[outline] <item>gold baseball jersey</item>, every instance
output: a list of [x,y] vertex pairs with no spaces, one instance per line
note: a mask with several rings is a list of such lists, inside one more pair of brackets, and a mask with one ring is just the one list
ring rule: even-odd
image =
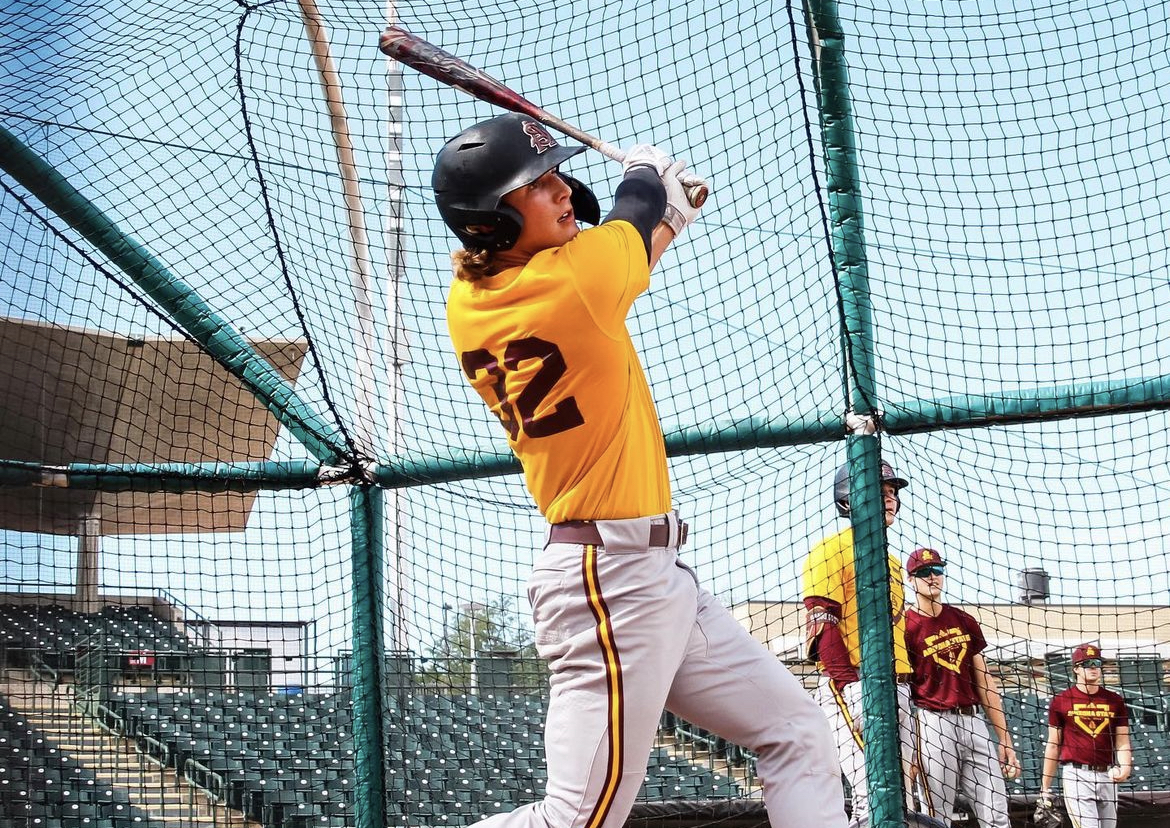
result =
[[649,287],[649,270],[644,240],[630,222],[616,220],[582,231],[566,245],[541,251],[526,264],[474,282],[455,279],[449,291],[447,309],[449,333],[463,373],[506,430],[510,446],[523,465],[527,486],[547,521],[618,519],[662,514],[671,510],[671,496],[663,437],[647,381],[624,321],[635,298]]
[[[824,540],[815,546],[805,561],[803,573],[803,598],[826,598],[840,606],[840,621],[836,627],[849,662],[847,665],[822,665],[822,669],[836,667],[857,669],[861,662],[861,641],[854,558],[853,529],[849,528]],[[904,592],[901,564],[896,555],[889,555],[891,605],[893,614],[893,639],[896,674],[907,675],[911,673],[905,638],[905,615]]]

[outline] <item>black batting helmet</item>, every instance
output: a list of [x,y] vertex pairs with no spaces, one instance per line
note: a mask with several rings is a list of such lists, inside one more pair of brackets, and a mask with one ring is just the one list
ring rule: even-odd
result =
[[[849,465],[845,464],[838,469],[834,477],[833,488],[833,497],[839,516],[848,516],[850,511],[849,499],[850,487]],[[897,475],[890,464],[883,460],[880,464],[880,478],[882,483],[892,483],[897,491],[909,485],[909,481]]]
[[[521,214],[502,202],[504,194],[534,181],[569,158],[584,151],[585,147],[566,147],[557,143],[544,126],[530,117],[521,114],[509,113],[474,125],[447,142],[438,154],[431,184],[441,216],[468,249],[504,250],[514,246],[522,226]],[[585,184],[563,173],[558,173],[572,191],[570,199],[576,218],[591,224],[600,223],[600,209],[597,199]]]

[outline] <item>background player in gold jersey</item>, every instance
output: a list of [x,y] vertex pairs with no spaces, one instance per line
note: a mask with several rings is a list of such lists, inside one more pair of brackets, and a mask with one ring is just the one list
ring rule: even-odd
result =
[[[755,751],[770,818],[777,828],[843,828],[846,823],[839,772],[826,722],[795,678],[704,589],[679,554],[688,529],[672,509],[664,442],[646,379],[626,327],[626,315],[667,245],[697,216],[677,179],[684,166],[648,144],[630,149],[612,210],[603,222],[595,195],[558,167],[582,149],[561,147],[539,123],[511,113],[476,125],[450,140],[439,153],[432,182],[441,215],[465,247],[453,255],[455,275],[448,297],[448,326],[460,368],[501,423],[523,467],[528,488],[549,525],[547,544],[538,554],[528,585],[539,653],[551,663],[550,697],[546,720],[547,787],[544,800],[483,821],[493,828],[620,828],[641,785],[663,708]],[[599,225],[581,232],[578,220]]]
[[[815,662],[821,674],[816,693],[817,701],[834,733],[841,768],[849,782],[852,796],[851,826],[867,824],[869,809],[863,737],[863,710],[860,677],[861,636],[854,561],[853,529],[849,527],[817,543],[803,563],[803,599],[806,609],[806,634],[807,656]],[[906,649],[902,568],[897,556],[891,554],[889,564],[895,667],[898,680],[899,730],[906,793],[910,792],[914,743],[909,703],[910,665]],[[909,484],[883,460],[880,469],[886,527],[892,525],[900,507],[900,490]],[[850,515],[848,464],[839,468],[834,478],[833,501],[840,517]]]

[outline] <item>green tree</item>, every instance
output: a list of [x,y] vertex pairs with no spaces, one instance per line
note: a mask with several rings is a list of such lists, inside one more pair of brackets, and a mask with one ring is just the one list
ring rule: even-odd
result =
[[544,689],[547,683],[547,668],[537,654],[532,631],[515,614],[512,598],[501,596],[486,604],[470,603],[444,609],[444,632],[431,647],[425,668],[421,672],[420,679],[425,685],[465,692],[487,688],[525,692]]

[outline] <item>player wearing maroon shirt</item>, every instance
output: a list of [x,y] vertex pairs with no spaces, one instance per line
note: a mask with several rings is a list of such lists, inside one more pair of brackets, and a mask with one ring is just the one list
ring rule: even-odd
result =
[[1041,784],[1041,801],[1052,803],[1051,787],[1059,763],[1065,808],[1075,828],[1115,828],[1117,821],[1117,783],[1125,781],[1132,772],[1132,753],[1130,743],[1128,709],[1122,697],[1102,687],[1103,658],[1097,645],[1085,644],[1075,648],[1072,660],[1075,685],[1055,696],[1050,705],[1048,716],[1048,734],[1044,755]]
[[[918,721],[919,786],[928,815],[951,820],[957,796],[961,793],[971,804],[980,825],[986,828],[1010,828],[1004,775],[1014,778],[1021,772],[1004,716],[1001,696],[983,655],[987,643],[978,623],[970,614],[942,602],[945,559],[934,549],[917,548],[906,563],[916,604],[906,614],[906,643],[912,668],[911,691]],[[988,731],[988,720],[998,736],[998,750]]]

